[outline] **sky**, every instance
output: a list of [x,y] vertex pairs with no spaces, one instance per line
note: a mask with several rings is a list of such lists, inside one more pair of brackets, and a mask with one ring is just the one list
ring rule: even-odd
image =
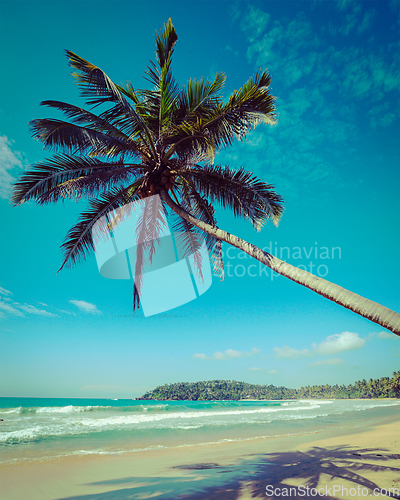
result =
[[142,311],[132,314],[132,281],[106,279],[100,275],[94,255],[74,268],[57,272],[62,261],[61,243],[87,201],[40,206],[31,201],[15,208],[9,202],[12,185],[28,167],[52,155],[30,136],[28,122],[34,118],[51,117],[62,119],[62,115],[40,106],[40,101],[54,99],[85,107],[63,53],[67,48],[100,67],[117,84],[130,80],[136,89],[149,86],[142,76],[155,51],[155,32],[171,17],[178,35],[172,71],[181,84],[190,78],[213,78],[218,70],[226,74],[225,97],[238,88],[259,68],[272,74],[271,92],[277,99],[278,125],[259,125],[244,141],[217,153],[215,164],[243,167],[274,186],[285,201],[285,211],[278,228],[269,223],[257,234],[247,221],[237,219],[221,209],[216,210],[219,226],[287,261],[394,310],[400,311],[399,217],[400,159],[399,91],[400,87],[399,1],[195,1],[39,1],[0,0],[0,207],[2,219],[0,274],[0,396],[135,398],[159,385],[183,381],[225,379],[296,388],[316,384],[349,384],[357,380],[389,376],[400,367],[400,338],[361,317],[263,267],[249,257],[224,244],[225,280],[214,277],[210,288],[197,299],[163,313],[145,317]]

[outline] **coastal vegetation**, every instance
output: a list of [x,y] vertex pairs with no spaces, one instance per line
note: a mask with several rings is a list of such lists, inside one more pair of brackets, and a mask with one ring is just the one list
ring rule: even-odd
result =
[[227,380],[218,380],[197,382],[193,383],[183,382],[160,386],[136,399],[141,400],[231,400],[256,399],[263,400],[312,399],[359,399],[382,398],[400,398],[400,370],[393,373],[392,377],[383,377],[379,379],[362,380],[348,385],[332,385],[326,384],[301,387],[300,389],[292,389],[284,387],[278,387],[271,385],[258,385],[242,382]]
[[[273,187],[247,170],[213,164],[216,153],[236,140],[244,140],[252,128],[260,124],[275,124],[277,118],[275,99],[270,92],[271,77],[267,71],[258,71],[224,101],[222,93],[226,78],[223,73],[217,73],[214,79],[189,80],[183,87],[175,80],[171,70],[172,57],[178,36],[170,19],[156,36],[156,60],[150,62],[144,76],[150,84],[151,89],[136,89],[129,83],[117,85],[97,66],[68,50],[66,54],[74,77],[89,110],[60,101],[46,100],[41,105],[63,112],[69,121],[47,118],[34,119],[30,124],[32,134],[50,150],[55,150],[58,154],[32,166],[14,186],[13,202],[16,206],[33,199],[40,205],[67,199],[89,198],[89,206],[69,231],[63,244],[64,260],[61,267],[75,265],[94,250],[93,230],[98,222],[106,220],[110,229],[119,224],[122,209],[142,200],[145,207],[141,224],[137,231],[138,241],[133,290],[133,310],[139,308],[143,267],[152,259],[165,214],[169,220],[174,232],[179,234],[185,255],[194,255],[201,279],[200,239],[205,240],[216,274],[223,278],[222,242],[226,242],[253,257],[275,272],[400,335],[400,314],[295,266],[219,228],[214,209],[218,205],[247,220],[258,230],[268,221],[277,224],[283,212],[283,200]],[[98,115],[92,111],[103,105],[103,111]]]

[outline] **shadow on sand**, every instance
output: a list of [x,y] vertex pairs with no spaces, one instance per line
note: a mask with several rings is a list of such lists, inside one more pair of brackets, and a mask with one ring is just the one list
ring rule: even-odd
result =
[[[64,498],[58,500],[141,500],[147,499],[168,500],[188,499],[199,500],[232,500],[260,498],[266,499],[298,498],[337,499],[332,489],[334,485],[342,485],[350,491],[350,487],[363,493],[349,496],[355,498],[362,498],[372,495],[378,485],[362,475],[367,472],[393,471],[398,473],[400,478],[400,455],[395,455],[379,449],[356,449],[347,447],[320,448],[316,447],[307,452],[298,451],[244,456],[237,462],[227,465],[211,463],[192,464],[171,468],[171,477],[129,477],[87,484],[88,490],[93,486],[101,486],[108,491]],[[395,488],[400,489],[400,479],[390,485],[384,485],[387,489],[391,488],[392,492],[383,490],[381,498],[400,498],[393,490]],[[329,483],[327,494],[322,496],[313,491],[307,496],[306,488],[312,489],[321,487],[321,479],[323,484]],[[385,462],[398,460],[398,467],[391,466]],[[273,490],[278,491],[279,495],[266,495]],[[285,496],[283,488],[292,489]],[[182,471],[182,476],[175,476],[178,471]]]

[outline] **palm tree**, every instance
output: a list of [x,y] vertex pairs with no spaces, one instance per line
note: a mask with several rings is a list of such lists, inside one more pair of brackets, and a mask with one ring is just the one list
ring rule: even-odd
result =
[[[54,202],[62,198],[90,197],[89,209],[82,213],[76,225],[70,229],[62,246],[65,256],[61,267],[76,264],[94,248],[92,230],[97,221],[115,209],[153,195],[159,195],[161,206],[173,223],[174,229],[184,235],[186,252],[198,252],[198,235],[204,235],[216,273],[223,277],[222,241],[247,253],[273,270],[399,335],[400,331],[400,315],[385,307],[293,266],[241,239],[218,228],[213,203],[232,210],[235,216],[247,218],[257,231],[269,219],[276,225],[282,213],[282,199],[270,186],[246,170],[214,165],[214,154],[222,148],[231,145],[235,138],[243,140],[251,128],[261,123],[275,124],[275,98],[268,92],[271,79],[267,72],[258,71],[238,90],[234,91],[225,103],[221,96],[226,75],[217,72],[214,80],[190,80],[181,88],[171,73],[171,61],[177,35],[170,19],[156,36],[156,62],[150,62],[144,77],[153,85],[151,90],[135,90],[131,83],[117,85],[99,68],[70,51],[65,52],[74,71],[73,75],[87,104],[93,108],[105,104],[105,110],[99,114],[59,101],[43,101],[42,105],[61,110],[70,121],[51,119],[35,119],[30,124],[33,135],[48,148],[62,151],[50,159],[34,165],[15,185],[13,199],[15,206],[34,198],[39,205]],[[139,266],[143,264],[146,252],[149,259],[154,251],[153,247],[140,249]],[[134,284],[134,309],[139,306],[138,282]]]

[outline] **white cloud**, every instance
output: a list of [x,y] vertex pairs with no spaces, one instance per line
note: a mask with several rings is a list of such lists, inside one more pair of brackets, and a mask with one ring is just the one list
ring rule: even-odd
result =
[[39,309],[32,305],[26,304],[21,304],[12,300],[8,297],[4,297],[3,300],[0,300],[0,308],[3,312],[2,317],[4,317],[6,313],[10,314],[14,316],[24,317],[25,315],[24,313],[50,317],[56,317],[57,315],[47,311],[43,309]]
[[77,307],[81,310],[81,311],[93,314],[102,314],[100,313],[102,312],[97,309],[96,305],[89,303],[85,301],[75,300],[70,300],[68,301]]
[[[384,98],[391,92],[395,92],[400,86],[400,68],[398,62],[398,43],[373,43],[376,24],[376,10],[363,7],[361,2],[350,1],[335,6],[345,12],[323,25],[315,23],[301,11],[291,17],[276,19],[265,9],[248,8],[240,13],[241,20],[240,27],[248,41],[247,58],[250,63],[269,70],[273,78],[272,85],[276,79],[283,88],[276,105],[279,115],[279,143],[285,144],[288,158],[273,154],[268,147],[270,162],[276,164],[276,159],[282,158],[283,165],[288,165],[290,169],[297,164],[308,165],[306,153],[300,149],[305,143],[316,156],[320,157],[318,144],[329,145],[333,140],[348,141],[358,130],[350,115],[358,108],[361,117],[369,118],[372,128],[391,126],[398,118],[390,100]],[[290,110],[290,123],[283,119],[284,92],[294,85],[301,88],[291,88],[289,96],[299,90],[309,96],[313,89],[318,89],[325,103],[322,108],[314,103],[302,117],[298,125],[299,117],[294,110]],[[287,143],[281,135],[282,127],[298,133],[293,137],[296,144]],[[369,36],[369,40],[363,47],[354,35],[355,32]],[[326,30],[328,26],[329,33],[340,39],[342,43],[331,43]],[[289,164],[290,158],[297,150],[300,157]],[[340,92],[337,99],[332,99],[332,92]],[[333,157],[330,168],[334,170],[335,161]],[[327,60],[331,61],[329,67],[325,64]],[[366,99],[370,105],[365,107]],[[322,2],[326,10],[326,2]],[[334,135],[330,134],[333,127]],[[274,179],[274,185],[279,186]],[[311,174],[312,166],[308,170]]]
[[337,0],[337,4],[340,10],[344,10],[347,6],[352,4],[353,0]]
[[394,334],[387,331],[382,331],[377,334],[377,338],[382,339],[390,338],[393,339],[395,338]]
[[260,352],[260,350],[256,348],[252,348],[251,352],[245,351],[239,351],[231,349],[228,349],[223,352],[219,351],[215,351],[212,356],[208,356],[204,353],[197,353],[192,356],[195,358],[204,360],[209,359],[219,360],[232,359],[246,357],[250,357],[255,354]]
[[50,317],[56,317],[56,315],[50,312],[40,309],[38,309],[31,305],[26,304],[18,306],[24,311],[30,314],[45,316]]
[[226,357],[224,353],[219,351],[215,351],[217,352],[214,352],[213,356],[212,356],[214,359],[221,360],[225,359]]
[[70,315],[72,315],[76,316],[76,313],[75,312],[71,312],[64,310],[58,309],[58,312]]
[[24,314],[9,303],[6,303],[2,301],[0,301],[0,309],[5,312],[11,314],[15,316],[24,316]]
[[267,373],[272,374],[277,374],[278,372],[278,370],[274,369],[272,369],[267,371],[269,372]]
[[275,346],[274,351],[276,354],[277,358],[289,358],[296,359],[302,356],[312,356],[312,354],[309,349],[297,350],[286,345],[281,348],[276,347]]
[[[264,67],[268,67],[272,74],[280,74],[286,85],[291,85],[299,81],[302,77],[312,74],[313,70],[317,65],[317,59],[320,59],[317,50],[321,50],[320,46],[320,42],[313,32],[311,23],[301,11],[294,19],[285,21],[274,21],[270,29],[266,30],[262,37],[256,40],[252,37],[249,39],[250,43],[247,52],[247,57],[250,63],[255,61],[257,65]],[[244,30],[246,34],[246,25],[244,25]]]
[[[0,308],[1,312],[0,317],[5,317],[9,315],[24,317],[26,316],[26,313],[30,315],[37,315],[47,317],[60,317],[55,313],[51,312],[45,309],[50,307],[49,305],[39,301],[36,302],[45,308],[40,308],[40,309],[33,305],[25,303],[21,304],[10,297],[14,294],[12,292],[0,286]],[[76,314],[70,312],[57,309],[52,309],[58,312],[68,314]]]
[[333,359],[320,360],[312,363],[311,362],[309,366],[313,366],[332,365],[338,365],[344,362],[344,361],[338,358],[331,358]]
[[239,351],[231,349],[229,349],[225,351],[225,353],[226,357],[231,358],[235,358],[243,356],[241,355],[243,354]]
[[10,171],[16,169],[23,169],[22,154],[17,151],[12,150],[12,141],[5,136],[0,136],[0,198],[9,199],[11,194],[12,186],[16,179],[11,175]]
[[205,353],[195,353],[193,356],[193,358],[202,359],[204,360],[208,358],[207,357]]
[[[358,334],[353,332],[342,332],[342,333],[329,336],[319,344],[315,343],[311,344],[313,349],[305,349],[299,350],[286,345],[280,348],[275,346],[274,351],[277,358],[297,359],[301,357],[311,357],[317,354],[327,355],[332,355],[341,352],[354,350],[363,347],[366,342],[366,338],[360,338]],[[333,362],[328,360],[325,362],[320,362],[312,363],[311,366],[315,366],[323,364],[336,364],[338,361]]]
[[330,355],[345,351],[348,351],[358,349],[364,346],[366,342],[365,338],[360,338],[358,334],[353,332],[342,332],[342,333],[329,336],[321,343],[317,345],[313,344],[314,349],[315,347],[315,353],[326,355]]
[[364,15],[363,19],[360,25],[358,26],[357,31],[359,34],[367,30],[371,25],[373,20],[376,16],[376,11],[373,9],[369,9]]
[[244,15],[242,19],[241,26],[242,30],[248,33],[250,42],[255,39],[253,38],[260,35],[265,29],[270,19],[270,14],[266,13],[259,9],[250,6],[248,12]]

